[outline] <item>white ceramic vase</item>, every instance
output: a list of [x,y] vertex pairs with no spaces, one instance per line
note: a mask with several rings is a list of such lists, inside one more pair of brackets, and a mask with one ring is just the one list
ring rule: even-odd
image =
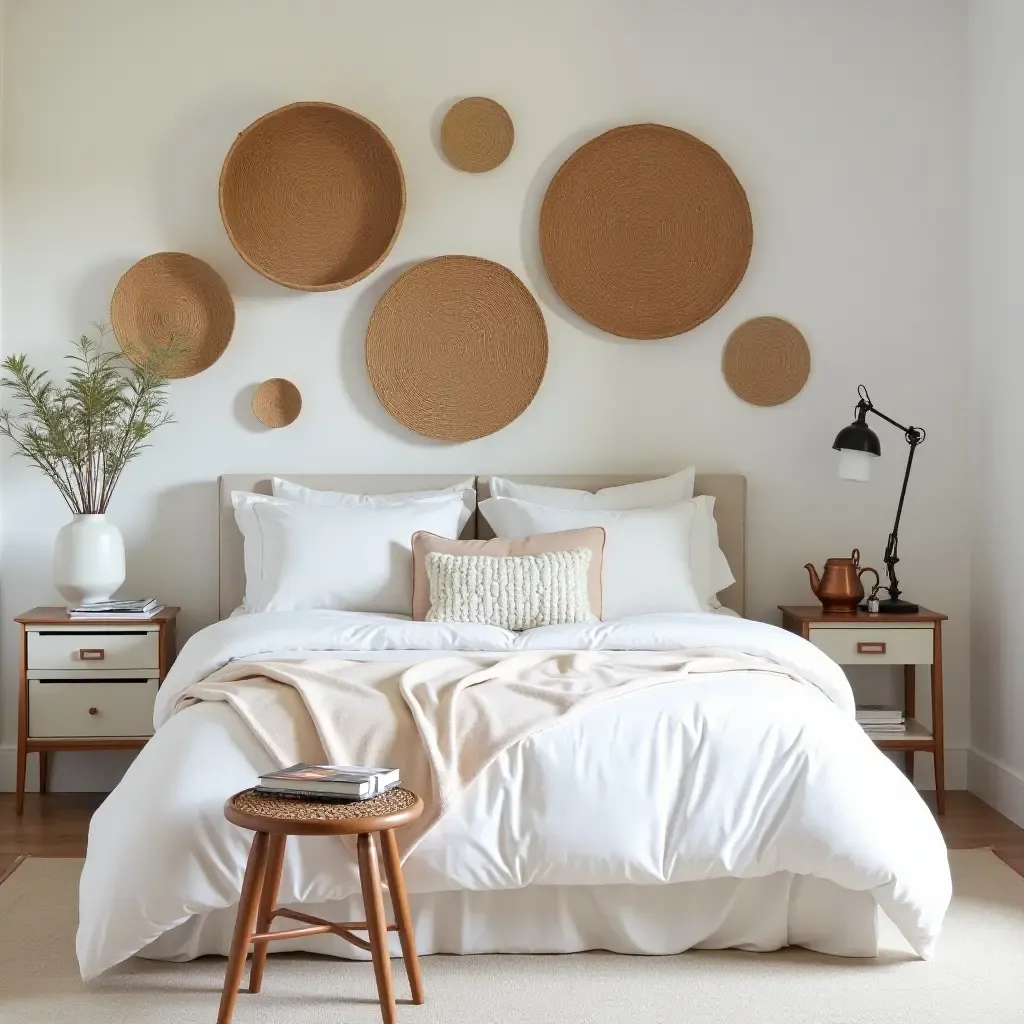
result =
[[69,606],[93,603],[109,599],[123,583],[125,578],[125,556],[123,538],[118,528],[108,521],[104,514],[83,514],[74,516],[72,521],[61,528],[57,535],[54,553],[54,581],[58,591]]

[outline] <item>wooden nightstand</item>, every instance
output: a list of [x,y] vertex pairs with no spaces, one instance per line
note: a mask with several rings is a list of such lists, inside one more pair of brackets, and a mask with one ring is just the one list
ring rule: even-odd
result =
[[153,706],[157,690],[175,657],[175,621],[179,608],[167,607],[150,620],[72,620],[64,608],[38,607],[16,618],[21,625],[21,667],[19,689],[16,814],[23,812],[27,757],[32,751],[39,754],[40,792],[46,793],[49,751],[140,749],[153,733]]
[[[915,752],[930,752],[934,758],[937,813],[945,814],[941,624],[948,616],[923,608],[916,614],[871,614],[859,611],[854,615],[827,615],[817,606],[778,606],[783,614],[783,627],[806,638],[840,665],[902,665],[904,678],[904,706],[907,720],[905,735],[873,738],[879,749],[904,751],[904,770],[912,781]],[[932,729],[931,733],[915,719],[916,665],[929,665],[931,678]]]

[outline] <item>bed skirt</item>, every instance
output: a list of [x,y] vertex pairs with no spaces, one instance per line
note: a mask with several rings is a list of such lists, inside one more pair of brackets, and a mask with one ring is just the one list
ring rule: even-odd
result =
[[[878,909],[871,892],[847,890],[823,879],[781,873],[762,878],[742,879],[727,878],[663,885],[544,886],[492,891],[455,891],[409,895],[419,954],[568,953],[599,949],[623,954],[662,955],[679,953],[692,948],[735,948],[766,953],[791,944],[838,956],[871,957],[878,952]],[[150,959],[182,961],[209,954],[228,954],[236,910],[232,907],[189,919],[145,947],[138,955]],[[351,959],[366,959],[370,956],[331,934],[273,943],[271,952],[303,951]],[[332,920],[358,920],[364,917],[359,897],[294,907]],[[391,932],[392,956],[401,956],[397,935]]]

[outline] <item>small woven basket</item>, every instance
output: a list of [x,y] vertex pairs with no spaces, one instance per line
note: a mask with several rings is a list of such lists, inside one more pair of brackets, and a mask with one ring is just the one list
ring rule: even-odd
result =
[[727,383],[736,395],[748,403],[760,406],[775,406],[789,401],[802,390],[809,376],[811,364],[810,351],[804,336],[792,323],[776,317],[758,317],[741,324],[731,334],[723,351],[722,371]]
[[506,110],[494,100],[484,97],[470,97],[453,105],[443,120],[441,128],[441,144],[446,157],[456,168],[473,173],[487,172],[500,165],[508,157],[514,142],[514,125]]
[[298,418],[302,407],[302,399],[298,388],[289,380],[281,378],[272,378],[262,383],[255,391],[252,402],[253,413],[260,422],[269,428],[280,428],[290,425]]
[[110,316],[114,334],[128,359],[140,367],[153,357],[160,359],[160,372],[169,379],[190,377],[208,368],[222,355],[231,338],[235,322],[234,304],[226,284],[216,271],[205,262],[186,253],[164,252],[148,256],[133,265],[119,280],[111,300]]

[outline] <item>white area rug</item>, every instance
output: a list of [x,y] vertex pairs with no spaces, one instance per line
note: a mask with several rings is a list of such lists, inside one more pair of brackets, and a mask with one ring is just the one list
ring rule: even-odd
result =
[[[700,951],[673,957],[631,957],[600,953],[565,956],[424,957],[422,963],[428,1001],[421,1007],[399,1002],[399,1024],[629,1024],[747,1024],[826,1024],[920,1024],[1024,1023],[1024,880],[987,850],[951,852],[956,892],[936,960],[919,962],[887,921],[883,955],[873,960],[840,959],[794,950],[771,954]],[[0,1020],[6,1024],[178,1024],[215,1021],[225,961],[211,957],[183,965],[133,960],[87,986],[80,981],[74,955],[79,861],[29,859],[0,888]],[[261,995],[239,997],[236,1024],[377,1024],[380,1019],[370,964],[311,957],[271,955]],[[401,962],[393,961],[398,997],[408,996]]]

